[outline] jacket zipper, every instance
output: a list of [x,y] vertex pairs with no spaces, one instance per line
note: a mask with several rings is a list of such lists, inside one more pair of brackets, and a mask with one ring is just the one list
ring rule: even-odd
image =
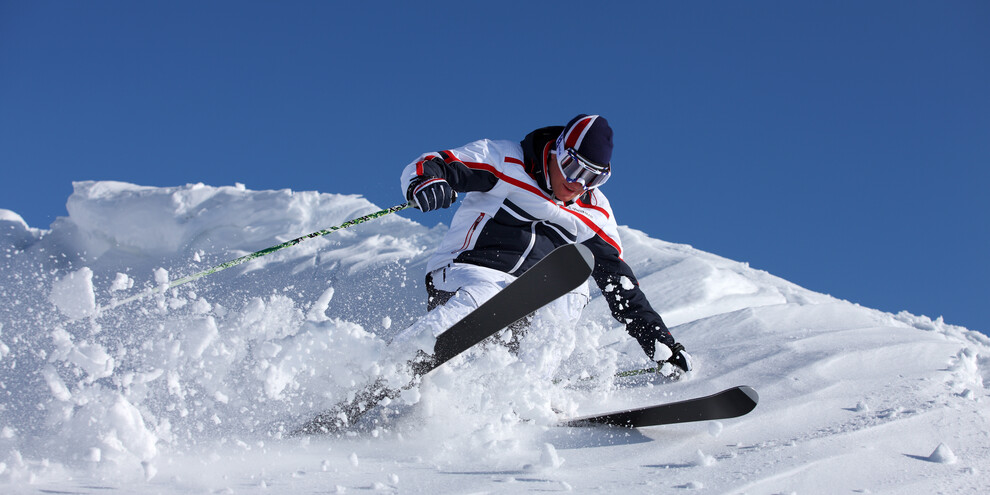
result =
[[453,251],[455,253],[466,250],[470,244],[473,237],[474,232],[485,216],[485,212],[481,212],[469,229],[466,235],[464,242],[459,250]]

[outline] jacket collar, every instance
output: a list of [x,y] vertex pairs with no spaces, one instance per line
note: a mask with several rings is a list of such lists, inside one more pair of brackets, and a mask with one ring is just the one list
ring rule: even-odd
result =
[[521,143],[524,155],[525,170],[537,183],[542,190],[552,196],[552,191],[546,166],[549,159],[549,151],[564,128],[563,126],[549,126],[532,131],[525,137]]
[[[547,167],[549,160],[550,152],[554,147],[557,138],[564,129],[564,126],[549,126],[532,131],[520,142],[524,155],[524,165],[526,173],[535,180],[540,188],[553,199],[553,193],[549,178]],[[590,190],[578,198],[586,203],[590,202]]]

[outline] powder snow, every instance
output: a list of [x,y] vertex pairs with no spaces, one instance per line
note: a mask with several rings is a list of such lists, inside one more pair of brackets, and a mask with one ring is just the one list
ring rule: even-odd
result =
[[[161,189],[117,182],[78,182],[67,203],[68,214],[46,229],[30,228],[16,213],[0,209],[0,491],[7,493],[188,493],[298,493],[373,489],[380,492],[515,493],[523,491],[757,493],[879,493],[986,492],[990,462],[989,339],[982,334],[922,316],[884,313],[811,291],[738,262],[621,227],[624,253],[651,301],[694,357],[697,369],[674,384],[644,377],[612,378],[616,371],[650,366],[638,346],[610,316],[602,295],[596,291],[576,328],[531,328],[518,356],[494,344],[452,361],[342,435],[288,438],[284,429],[352,395],[365,384],[396,371],[386,357],[390,338],[425,312],[424,265],[444,232],[394,214],[319,238],[115,308],[114,302],[243,255],[378,210],[361,196],[192,184]],[[629,430],[556,427],[558,419],[707,395],[735,384],[757,388],[762,402],[749,416],[715,422]],[[540,363],[563,361],[554,376],[547,376]]]

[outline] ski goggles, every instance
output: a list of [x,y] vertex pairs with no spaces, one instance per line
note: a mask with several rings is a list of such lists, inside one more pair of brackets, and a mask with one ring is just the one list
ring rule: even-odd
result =
[[558,155],[557,160],[558,166],[564,177],[568,182],[575,183],[580,183],[586,190],[597,188],[606,182],[610,176],[610,164],[603,166],[594,163],[581,157],[573,148],[566,148],[563,158]]

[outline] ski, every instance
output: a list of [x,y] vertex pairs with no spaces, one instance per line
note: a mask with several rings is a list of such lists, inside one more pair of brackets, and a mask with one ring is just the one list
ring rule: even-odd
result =
[[[402,388],[406,389],[416,385],[419,378],[453,358],[574,289],[587,280],[594,268],[594,257],[588,248],[580,244],[569,244],[557,248],[491,298],[448,329],[436,339],[433,356],[423,355],[410,363],[414,376],[413,381]],[[385,380],[380,379],[356,394],[353,400],[340,404],[320,414],[292,432],[292,436],[312,434],[321,434],[337,432],[352,424],[367,411],[386,398],[396,398],[402,390],[389,388]]]
[[699,421],[706,421],[733,418],[745,415],[755,408],[759,399],[757,392],[749,386],[738,386],[704,397],[657,405],[583,417],[562,422],[561,426],[577,427],[606,425],[633,428]]

